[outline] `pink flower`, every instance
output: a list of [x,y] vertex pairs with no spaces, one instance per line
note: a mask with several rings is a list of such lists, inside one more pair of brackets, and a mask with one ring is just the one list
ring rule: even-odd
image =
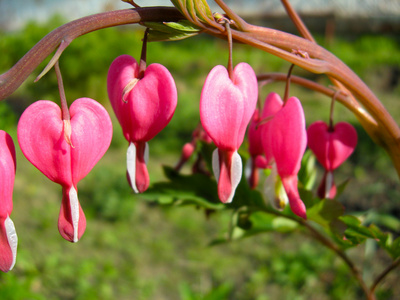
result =
[[[80,98],[73,102],[70,108],[70,122],[63,121],[61,117],[62,113],[58,105],[51,101],[41,100],[34,103],[27,108],[20,118],[18,126],[18,138],[21,149],[26,158],[48,178],[62,186],[63,198],[58,223],[59,232],[67,241],[76,242],[80,239],[86,228],[86,220],[77,196],[77,183],[86,176],[107,150],[110,144],[112,136],[112,123],[107,111],[97,102],[88,98]],[[66,137],[70,134],[70,144]]]
[[304,113],[300,101],[295,97],[290,97],[284,105],[278,94],[272,93],[266,99],[262,117],[268,119],[263,129],[263,146],[267,158],[272,164],[273,160],[276,164],[277,171],[281,179],[288,198],[291,209],[297,215],[306,219],[306,208],[300,197],[297,186],[298,182],[297,175],[301,166],[301,160],[306,148],[307,142],[307,137]]
[[134,58],[128,55],[123,55],[116,58],[109,68],[107,82],[108,93],[113,109],[122,128],[124,136],[129,143],[127,154],[127,173],[131,186],[135,192],[143,192],[149,187],[149,177],[146,165],[148,157],[148,146],[147,142],[160,132],[170,121],[174,113],[177,103],[177,92],[174,80],[168,70],[163,66],[159,64],[152,64],[147,67],[143,74],[139,74],[139,65]]
[[308,145],[315,155],[317,159],[324,168],[325,172],[323,179],[319,188],[318,195],[321,198],[334,198],[336,194],[336,187],[333,178],[333,171],[337,168],[351,155],[355,148],[357,143],[357,133],[353,126],[345,122],[339,122],[332,128],[322,121],[317,121],[310,125],[307,132],[308,134]]
[[258,168],[268,168],[268,163],[264,155],[264,151],[262,143],[262,127],[260,123],[260,115],[258,109],[256,109],[250,122],[247,135],[249,145],[249,149],[248,149],[250,156],[246,164],[245,171],[246,176],[248,180],[249,184],[252,189],[256,188],[258,181]]
[[242,173],[242,161],[237,151],[243,141],[247,126],[254,112],[258,95],[258,86],[255,74],[251,66],[245,63],[240,63],[234,68],[232,78],[230,78],[227,69],[220,65],[213,68],[207,77],[202,92],[200,102],[200,118],[204,129],[217,147],[213,154],[213,168],[214,174],[218,181],[218,194],[221,201],[227,203],[232,201],[236,188],[240,181]]
[[18,240],[14,224],[10,217],[13,207],[13,203],[12,198],[16,167],[15,147],[11,137],[4,131],[0,130],[0,270],[4,272],[8,272],[14,267],[16,260],[17,248]]

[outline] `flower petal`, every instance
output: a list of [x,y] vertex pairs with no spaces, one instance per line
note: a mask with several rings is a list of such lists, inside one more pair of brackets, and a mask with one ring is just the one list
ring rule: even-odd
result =
[[18,138],[19,144],[23,153],[28,160],[46,176],[51,180],[64,186],[72,186],[71,159],[71,146],[64,140],[63,123],[61,116],[61,110],[59,106],[53,102],[45,100],[40,100],[29,106],[24,112],[20,118],[18,125]]
[[224,203],[228,203],[232,202],[235,192],[237,187],[240,182],[242,174],[242,162],[239,154],[235,151],[232,152],[215,149],[213,153],[213,167],[214,175],[217,180],[218,184],[218,191],[219,199]]
[[12,139],[10,135],[4,131],[0,129],[0,218],[7,218],[11,214],[13,207],[13,203],[12,199],[16,168],[15,147]]
[[86,228],[86,219],[82,209],[77,196],[77,192],[76,187],[72,186],[68,188],[63,188],[63,196],[62,203],[59,215],[58,224],[58,228],[61,236],[65,239],[71,242],[77,242],[82,236]]
[[76,184],[87,175],[109,148],[112,137],[112,123],[108,113],[103,106],[96,101],[89,98],[81,98],[74,101],[70,108],[72,134],[71,139],[73,147],[71,150],[71,155],[72,159],[71,164],[73,180],[73,184]]
[[290,207],[294,214],[304,219],[307,219],[306,212],[306,208],[298,193],[298,186],[297,188],[298,182],[297,175],[292,175],[294,176],[289,176],[281,177],[282,183],[285,189],[287,196],[289,200]]
[[18,239],[13,221],[7,216],[5,219],[1,218],[0,231],[0,270],[4,272],[8,272],[14,267],[16,260],[17,251]]
[[125,102],[122,98],[125,88],[132,80],[138,79],[138,65],[135,59],[127,55],[123,55],[115,59],[110,67],[108,75],[108,94],[114,110],[123,130],[125,138],[129,141],[133,142],[140,141],[148,141],[160,132],[169,122],[174,114],[177,103],[177,92],[175,83],[173,78],[169,71],[163,66],[159,64],[151,64],[145,70],[143,78],[139,78],[135,85],[125,96]]
[[300,101],[294,97],[290,97],[287,101],[283,108],[275,114],[268,129],[268,137],[272,152],[274,158],[277,166],[278,174],[282,177],[293,175],[297,175],[300,169],[302,157],[305,151],[307,143],[307,135],[305,125],[305,119],[303,110]]
[[256,77],[251,67],[245,63],[239,63],[233,71],[233,80],[230,79],[227,69],[220,65],[213,68],[208,75],[202,90],[200,105],[200,118],[204,129],[219,149],[227,151],[233,151],[238,149],[242,143],[245,135],[246,128],[254,112],[257,100],[258,90]]

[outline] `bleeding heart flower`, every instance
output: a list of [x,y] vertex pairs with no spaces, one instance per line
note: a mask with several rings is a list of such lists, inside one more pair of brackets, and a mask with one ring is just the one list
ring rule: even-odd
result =
[[250,122],[247,135],[249,146],[248,150],[251,157],[247,160],[245,170],[246,177],[248,180],[249,184],[252,189],[256,188],[258,181],[258,168],[268,168],[268,163],[264,155],[264,151],[262,143],[262,127],[258,125],[260,125],[260,117],[258,109],[256,109]]
[[317,121],[310,125],[307,131],[308,137],[308,145],[315,155],[317,159],[325,169],[325,173],[319,189],[318,195],[322,198],[334,198],[336,194],[336,187],[333,178],[333,171],[337,168],[351,155],[355,148],[357,143],[357,132],[351,124],[344,122],[339,122],[332,128],[322,121]]
[[305,151],[307,143],[307,137],[304,113],[300,101],[295,97],[290,97],[284,105],[278,94],[272,93],[267,97],[262,115],[267,121],[263,129],[263,146],[267,159],[271,159],[271,162],[275,161],[277,170],[288,198],[291,209],[297,215],[306,219],[306,208],[300,197],[297,186],[298,182],[297,175],[301,166],[301,160]]
[[124,136],[129,143],[127,154],[127,173],[131,186],[135,192],[143,192],[149,187],[149,177],[146,165],[148,157],[148,146],[147,142],[160,132],[170,121],[174,113],[177,103],[177,92],[174,80],[168,70],[163,66],[159,64],[152,64],[147,67],[143,74],[140,74],[139,65],[134,58],[128,55],[123,55],[116,58],[111,65],[108,72],[107,82],[108,94],[114,111],[123,131]]
[[[59,106],[53,102],[44,100],[37,101],[28,107],[21,116],[18,126],[18,138],[21,149],[26,158],[48,178],[62,186],[63,198],[58,223],[59,232],[67,241],[76,242],[80,239],[86,228],[86,220],[77,196],[77,183],[86,176],[107,150],[111,142],[112,134],[112,123],[107,111],[97,102],[88,98],[80,98],[73,102],[70,108],[70,128],[61,118],[62,114]],[[65,137],[70,129],[71,139],[69,144]]]
[[242,164],[241,159],[237,151],[243,141],[247,126],[255,110],[258,94],[258,86],[256,76],[251,66],[245,63],[240,63],[234,69],[230,79],[227,69],[220,65],[213,68],[207,77],[204,85],[202,91],[200,103],[200,118],[204,129],[217,147],[213,154],[213,168],[214,174],[218,181],[218,194],[221,201],[227,203],[232,201],[236,188],[240,181],[242,173]]
[[4,131],[0,130],[0,270],[4,272],[8,272],[14,267],[16,260],[17,248],[18,240],[14,224],[10,217],[13,207],[12,197],[16,168],[15,148],[11,137]]

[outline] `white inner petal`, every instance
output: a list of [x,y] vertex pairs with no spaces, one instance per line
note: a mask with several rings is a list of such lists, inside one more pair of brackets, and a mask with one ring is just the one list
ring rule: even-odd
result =
[[[128,171],[131,186],[135,193],[139,193],[139,192],[136,186],[136,146],[131,142],[129,145],[127,152],[127,173]],[[146,149],[145,151],[145,160],[146,158]],[[146,144],[147,151],[148,153],[148,148]]]
[[144,159],[146,165],[147,165],[149,158],[149,147],[147,141],[145,144]]
[[326,177],[325,186],[325,198],[330,198],[329,194],[333,184],[333,172],[328,172]]
[[246,161],[244,173],[246,178],[249,179],[251,177],[252,171],[252,164],[253,158],[251,157]]
[[219,159],[218,148],[217,148],[213,151],[212,158],[212,166],[213,172],[217,182],[219,181],[220,168]]
[[232,202],[233,196],[234,198],[235,191],[237,187],[240,182],[242,175],[242,161],[240,155],[235,151],[232,156],[231,169],[231,175],[230,173],[231,179],[231,193],[226,203],[228,203]]
[[79,203],[78,199],[77,192],[74,187],[71,187],[69,193],[69,202],[71,211],[72,223],[74,231],[73,243],[78,241],[78,237],[79,217]]
[[14,265],[15,265],[17,252],[18,239],[13,221],[7,215],[7,217],[4,224],[5,226],[6,233],[7,239],[11,249],[13,257],[13,261],[11,266],[9,270],[13,269]]

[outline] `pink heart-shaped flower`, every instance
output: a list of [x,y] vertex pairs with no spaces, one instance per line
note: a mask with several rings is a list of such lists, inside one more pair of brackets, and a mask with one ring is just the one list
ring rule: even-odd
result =
[[218,182],[218,193],[220,200],[224,203],[228,203],[232,201],[237,186],[241,180],[242,172],[242,164],[241,159],[237,151],[243,141],[247,126],[255,110],[258,94],[258,87],[256,75],[250,65],[243,63],[239,63],[234,69],[230,78],[227,68],[219,65],[213,68],[207,77],[201,93],[200,106],[200,117],[203,128],[215,144],[218,149],[214,150],[212,161],[214,174]]
[[177,103],[177,92],[174,80],[169,71],[163,66],[159,64],[150,64],[145,70],[143,74],[140,74],[139,65],[134,58],[128,55],[123,55],[116,58],[112,63],[108,72],[107,83],[108,95],[114,111],[123,131],[125,138],[130,143],[127,154],[127,170],[128,179],[135,192],[143,192],[149,187],[149,178],[146,165],[148,149],[146,142],[150,140],[162,130],[170,121],[175,111]]
[[[146,69],[141,79],[139,76],[139,65],[134,58],[128,55],[123,55],[116,58],[111,65],[108,72],[107,85],[110,101],[121,126],[126,139],[131,142],[144,141],[149,141],[163,129],[170,121],[175,111],[177,103],[177,92],[174,80],[169,71],[163,66],[159,64],[150,64]],[[128,93],[126,88],[130,83],[133,86]]]
[[13,222],[9,217],[13,208],[13,203],[12,198],[15,175],[16,167],[15,147],[11,137],[4,131],[0,130],[0,270],[6,272],[10,271],[14,266],[16,259],[18,240]]
[[219,149],[223,150],[234,151],[238,149],[243,141],[247,126],[255,110],[258,94],[258,86],[255,74],[251,66],[245,63],[240,63],[233,69],[233,78],[231,79],[226,68],[220,65],[213,68],[208,75],[202,90],[200,104],[200,118],[204,129]]
[[308,139],[308,145],[315,155],[317,159],[327,171],[332,171],[339,167],[353,152],[357,143],[357,132],[351,124],[344,122],[337,123],[331,131],[327,124],[322,121],[317,121],[310,125],[307,131]]
[[18,126],[18,138],[21,149],[26,158],[47,177],[63,187],[63,201],[59,217],[59,231],[65,239],[75,242],[79,240],[86,228],[86,220],[77,197],[77,183],[86,176],[107,150],[111,142],[112,134],[112,123],[107,111],[97,102],[88,98],[80,98],[73,102],[70,108],[71,145],[65,140],[65,122],[61,119],[62,113],[58,105],[51,101],[41,100],[34,103],[25,110],[20,119]]

